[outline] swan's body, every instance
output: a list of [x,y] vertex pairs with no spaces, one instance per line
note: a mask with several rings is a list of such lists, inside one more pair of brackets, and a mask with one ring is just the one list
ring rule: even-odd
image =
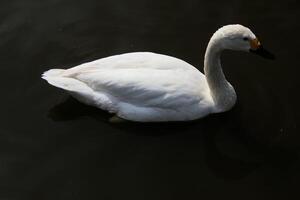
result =
[[[229,26],[222,31],[217,31],[212,38],[206,51],[204,68],[206,76],[194,67],[186,62],[176,58],[164,55],[146,52],[129,53],[120,55],[112,56],[87,63],[66,70],[60,69],[53,69],[48,71],[43,74],[43,78],[53,85],[67,91],[73,96],[82,102],[116,114],[117,116],[128,120],[145,122],[154,121],[181,121],[194,120],[205,116],[211,113],[222,112],[228,110],[235,104],[236,98],[235,92],[233,88],[226,80],[221,68],[220,61],[220,54],[224,47],[218,42],[219,32],[224,34],[229,28]],[[233,28],[247,32],[247,37],[255,39],[254,34],[248,29],[240,25],[229,25]]]

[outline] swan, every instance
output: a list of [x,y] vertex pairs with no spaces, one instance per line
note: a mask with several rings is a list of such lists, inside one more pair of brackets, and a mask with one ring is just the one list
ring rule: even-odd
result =
[[133,121],[142,122],[185,121],[198,119],[213,113],[218,113],[228,111],[234,106],[237,97],[234,88],[226,79],[222,71],[220,58],[222,51],[227,49],[232,50],[249,51],[270,59],[275,58],[272,54],[265,50],[259,41],[249,28],[238,24],[234,24],[221,27],[213,34],[208,44],[205,55],[204,64],[204,74],[188,63],[180,59],[165,55],[148,52],[137,52],[111,56],[86,63],[67,69],[50,69],[42,74],[42,78],[46,80],[49,84],[67,91],[75,98],[81,102],[115,114],[116,118]]

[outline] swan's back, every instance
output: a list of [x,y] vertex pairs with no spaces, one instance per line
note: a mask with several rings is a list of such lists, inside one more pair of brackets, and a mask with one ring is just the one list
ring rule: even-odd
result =
[[117,55],[111,56],[86,63],[80,65],[69,69],[65,73],[65,75],[70,75],[74,73],[97,70],[109,70],[130,69],[140,69],[145,68],[149,69],[168,70],[182,69],[191,70],[197,70],[193,66],[182,60],[177,58],[165,55],[148,52],[138,52],[134,53],[128,53]]

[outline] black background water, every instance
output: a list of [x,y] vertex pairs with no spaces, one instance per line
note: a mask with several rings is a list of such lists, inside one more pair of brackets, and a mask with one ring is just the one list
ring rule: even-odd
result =
[[[0,83],[1,87],[0,168],[0,199],[150,199],[286,199],[299,196],[300,161],[299,112],[299,63],[300,8],[296,0],[276,1],[237,1],[233,0],[220,2],[195,0],[183,1],[166,0],[160,1],[137,0],[133,1],[91,0],[80,1],[68,0],[46,0],[42,1],[24,0],[12,0],[0,2]],[[240,52],[225,52],[222,58],[225,73],[228,79],[234,86],[238,95],[238,104],[229,112],[212,116],[192,123],[150,124],[141,124],[129,123],[117,125],[106,122],[110,115],[97,109],[82,105],[60,90],[50,86],[40,78],[42,72],[53,67],[66,68],[109,55],[135,51],[151,51],[170,55],[183,59],[192,64],[202,71],[204,52],[211,34],[219,27],[231,23],[240,23],[250,27],[259,37],[264,45],[276,54],[276,61],[268,61],[256,56]]]

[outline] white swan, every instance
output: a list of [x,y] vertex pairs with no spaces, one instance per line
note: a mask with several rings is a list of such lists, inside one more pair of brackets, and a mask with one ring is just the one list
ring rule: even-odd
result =
[[66,70],[62,69],[52,69],[43,73],[42,78],[46,80],[52,85],[67,91],[81,102],[91,105],[115,114],[119,117],[124,119],[143,122],[166,121],[181,121],[194,120],[205,116],[211,113],[223,112],[232,108],[236,101],[236,94],[234,89],[226,79],[222,71],[220,59],[221,52],[226,49],[246,51],[250,51],[261,55],[267,58],[273,58],[271,54],[264,50],[254,34],[247,28],[241,25],[228,25],[221,28],[214,33],[209,43],[205,54],[204,69],[205,75],[200,72],[196,68],[182,60],[172,57],[164,55],[146,52],[130,53],[108,57],[74,67]]

